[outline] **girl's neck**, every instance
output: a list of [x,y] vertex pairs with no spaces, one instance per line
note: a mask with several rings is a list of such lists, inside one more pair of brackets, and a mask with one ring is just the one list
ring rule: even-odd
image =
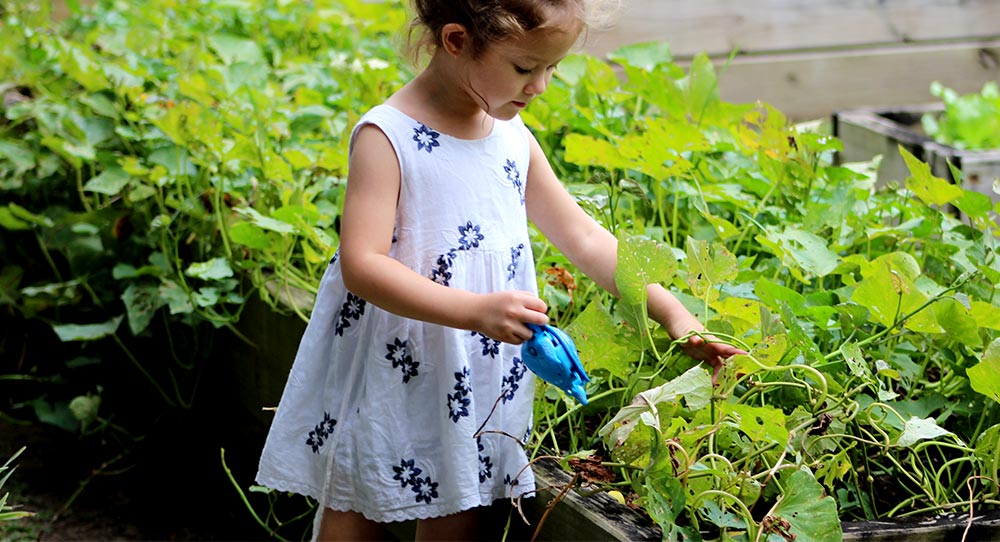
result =
[[479,103],[475,101],[463,84],[451,59],[444,55],[436,54],[425,69],[418,76],[390,98],[387,103],[435,130],[463,139],[477,139],[487,136],[492,130],[494,119],[486,114]]

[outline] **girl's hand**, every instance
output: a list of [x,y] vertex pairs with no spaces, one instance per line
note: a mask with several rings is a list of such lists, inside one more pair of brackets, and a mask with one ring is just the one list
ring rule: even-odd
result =
[[503,342],[517,345],[531,338],[533,334],[524,324],[530,323],[544,326],[549,320],[546,314],[547,308],[545,302],[535,295],[526,291],[501,291],[482,295],[473,308],[473,329],[489,337]]
[[685,353],[693,358],[706,362],[713,367],[712,381],[714,385],[718,375],[724,364],[725,359],[738,354],[746,354],[746,352],[734,346],[721,342],[713,336],[709,334],[702,335],[693,335],[681,346]]

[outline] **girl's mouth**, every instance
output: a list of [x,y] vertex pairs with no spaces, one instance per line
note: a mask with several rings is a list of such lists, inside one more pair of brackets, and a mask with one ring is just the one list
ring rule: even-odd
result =
[[511,102],[517,107],[519,108],[523,108],[526,107],[527,103],[525,102],[515,101]]

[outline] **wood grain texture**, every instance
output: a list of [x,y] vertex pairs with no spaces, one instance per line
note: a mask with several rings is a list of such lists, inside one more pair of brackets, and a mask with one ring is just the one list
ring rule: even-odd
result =
[[681,0],[623,0],[619,13],[608,30],[592,32],[587,49],[599,56],[623,44],[651,41],[668,41],[675,56],[684,59],[702,51],[714,55],[727,55],[735,49],[748,53],[927,41],[1000,37],[1000,2],[993,0],[700,0],[696,2]]

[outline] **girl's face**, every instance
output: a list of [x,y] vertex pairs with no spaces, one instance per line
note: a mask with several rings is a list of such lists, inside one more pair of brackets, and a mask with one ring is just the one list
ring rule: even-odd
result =
[[547,88],[556,66],[567,54],[579,36],[580,26],[576,20],[567,16],[558,24],[532,31],[521,37],[490,44],[478,59],[471,61],[468,81],[470,96],[492,117],[503,120],[510,120]]

